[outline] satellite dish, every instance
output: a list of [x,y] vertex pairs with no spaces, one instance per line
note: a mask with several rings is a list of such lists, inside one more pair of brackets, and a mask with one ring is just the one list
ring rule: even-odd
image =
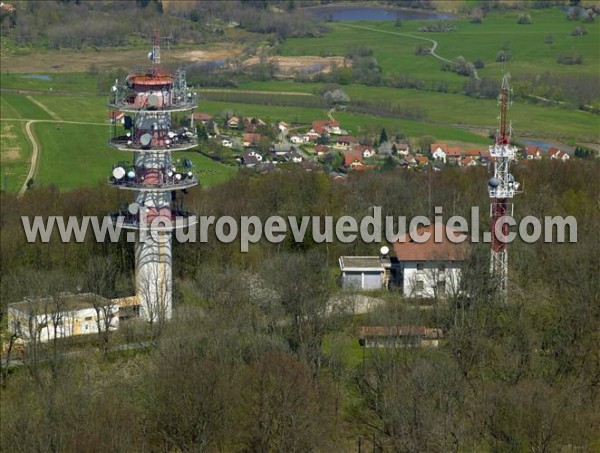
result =
[[132,170],[127,173],[127,177],[130,179],[134,179],[136,175],[134,171]]
[[168,133],[168,137],[172,139],[173,138],[177,135],[174,132],[170,131]]
[[148,58],[149,60],[153,60],[154,58],[153,52],[149,52],[148,54]]
[[182,176],[182,175],[178,173],[176,174],[175,175],[175,179],[180,180],[181,180]]
[[131,132],[127,132],[126,135],[128,138],[131,137]]
[[489,179],[488,185],[493,188],[497,188],[498,187],[500,183],[499,180],[493,177]]
[[152,140],[152,138],[151,134],[147,133],[144,133],[140,138],[140,142],[142,146],[149,146]]
[[380,249],[380,254],[383,255],[387,255],[389,252],[389,248],[386,246],[382,246]]
[[168,177],[172,177],[173,176],[173,172],[172,171],[168,171],[167,174]]
[[155,94],[150,94],[148,98],[148,102],[150,106],[155,107],[157,107],[158,106],[160,101],[159,97]]
[[122,179],[125,175],[126,172],[125,172],[124,168],[120,167],[116,167],[115,169],[114,167],[112,174],[114,178],[118,180]]
[[136,214],[139,212],[139,204],[135,202],[134,202],[130,204],[129,203],[128,210],[130,213],[135,215]]
[[117,90],[117,88],[114,84],[111,88],[112,93],[113,92],[116,92]]
[[190,171],[190,173],[189,171],[187,175],[189,175],[187,176],[191,178],[193,175],[194,174]]

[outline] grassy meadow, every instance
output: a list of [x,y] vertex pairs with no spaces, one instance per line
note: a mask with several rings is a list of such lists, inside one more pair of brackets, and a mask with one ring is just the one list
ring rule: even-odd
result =
[[[350,48],[360,46],[370,47],[384,73],[407,73],[426,80],[446,80],[450,86],[461,88],[466,78],[440,70],[441,62],[430,56],[417,56],[414,51],[417,45],[428,44],[422,40],[389,33],[404,33],[438,41],[437,54],[444,58],[451,60],[461,55],[471,61],[482,59],[487,66],[479,71],[480,76],[501,77],[502,64],[495,61],[496,54],[502,47],[507,46],[513,57],[509,64],[509,71],[514,74],[536,74],[549,71],[555,74],[596,74],[600,65],[600,54],[597,49],[600,38],[600,23],[583,24],[589,33],[582,37],[571,37],[572,28],[581,23],[566,20],[565,13],[555,8],[527,11],[533,22],[528,25],[517,25],[518,11],[488,14],[482,24],[472,24],[466,18],[453,21],[458,31],[443,33],[418,32],[417,28],[427,23],[419,21],[404,21],[401,27],[394,27],[394,21],[367,21],[340,23],[332,23],[332,32],[316,38],[289,38],[278,49],[280,54],[286,56],[311,55],[346,55]],[[583,56],[584,65],[563,65],[556,63],[556,55],[578,53]],[[550,45],[545,43],[547,35],[553,35],[554,43]],[[353,25],[375,29],[354,28],[347,25]]]
[[25,134],[25,122],[19,121],[2,121],[0,125],[0,188],[5,191],[14,192],[18,191],[25,181],[29,168],[29,162],[31,155],[31,146],[28,141]]

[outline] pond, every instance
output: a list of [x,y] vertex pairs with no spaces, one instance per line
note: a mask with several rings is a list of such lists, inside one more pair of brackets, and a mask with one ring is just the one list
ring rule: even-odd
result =
[[398,19],[402,20],[447,20],[454,19],[454,15],[430,11],[399,9],[375,7],[353,6],[321,6],[319,7],[309,8],[305,9],[308,14],[317,19],[328,20],[349,20],[390,21]]
[[52,79],[53,78],[49,75],[35,74],[25,74],[27,75],[23,75],[22,78],[36,79],[40,80],[51,81]]
[[517,142],[523,146],[534,146],[539,148],[547,152],[549,148],[554,147],[558,148],[566,152],[574,152],[574,147],[558,142],[534,138],[526,138],[517,138]]

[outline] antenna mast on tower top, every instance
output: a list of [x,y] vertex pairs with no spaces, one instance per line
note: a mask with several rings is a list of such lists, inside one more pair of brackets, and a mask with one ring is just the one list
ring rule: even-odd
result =
[[159,69],[161,61],[160,48],[160,33],[158,29],[155,29],[152,36],[152,50],[149,57],[152,62],[153,67],[152,68],[154,73]]

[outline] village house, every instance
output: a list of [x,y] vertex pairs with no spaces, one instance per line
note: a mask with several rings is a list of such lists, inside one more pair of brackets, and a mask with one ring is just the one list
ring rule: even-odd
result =
[[226,123],[228,128],[234,129],[238,129],[238,128],[240,124],[240,120],[238,117],[234,116],[232,116],[232,117],[228,119]]
[[[408,233],[400,236],[393,246],[397,261],[394,265],[396,283],[400,286],[405,297],[418,297],[429,298],[436,297],[443,298],[449,295],[457,294],[460,288],[460,279],[462,275],[462,264],[467,255],[468,247],[466,242],[457,243],[450,240],[449,235],[453,238],[461,236],[457,230],[440,223],[437,227],[440,233],[436,239],[435,231],[436,225],[423,226],[415,231],[412,235]],[[416,234],[425,241],[421,242],[414,241]],[[428,233],[429,237],[425,237]]]
[[465,157],[469,157],[474,160],[478,160],[480,157],[480,150],[478,149],[469,149],[464,152]]
[[548,155],[550,159],[556,159],[560,160],[564,162],[570,159],[570,156],[565,152],[555,147],[551,147],[548,151]]
[[294,149],[295,150],[290,151],[289,153],[285,154],[284,159],[289,162],[296,163],[300,163],[303,161],[303,157],[301,155],[298,151]]
[[407,156],[410,152],[410,147],[408,143],[399,143],[397,142],[392,145],[396,148],[396,153],[400,156]]
[[283,121],[280,121],[277,125],[277,127],[281,134],[282,133],[286,133],[289,131],[290,127],[290,125]]
[[312,122],[312,126],[308,133],[308,134],[320,136],[323,135],[328,135],[332,134],[341,136],[342,132],[339,126],[339,122],[334,120],[327,121],[316,120]]
[[322,156],[326,154],[330,151],[330,148],[326,145],[319,144],[315,146],[315,151],[317,155],[318,156]]
[[9,330],[17,334],[22,341],[27,342],[31,341],[46,342],[55,339],[79,335],[97,333],[101,330],[116,330],[119,326],[119,305],[112,301],[91,293],[83,294],[63,294],[55,297],[41,298],[26,298],[22,301],[8,305],[8,324]]
[[416,156],[415,159],[416,163],[420,166],[425,166],[429,164],[429,160],[427,156]]
[[469,156],[466,156],[461,162],[461,166],[468,167],[476,166],[478,165],[477,161]]
[[540,149],[536,146],[525,146],[524,149],[523,154],[523,158],[529,160],[539,160],[543,157],[542,156]]
[[308,142],[309,140],[308,136],[302,136],[294,135],[289,138],[290,142],[294,144],[300,144]]
[[385,256],[343,256],[339,258],[339,264],[341,272],[341,278],[340,282],[343,289],[364,290],[375,290],[387,288],[389,279],[389,270],[391,265],[389,257]]
[[360,151],[352,150],[345,150],[342,152],[344,159],[344,166],[348,168],[355,168],[363,165],[363,155]]
[[213,121],[213,116],[209,114],[202,112],[197,112],[190,115],[186,118],[193,121],[194,122],[200,122],[205,125],[209,124],[208,123]]
[[461,153],[461,149],[458,147],[449,147],[447,148],[446,157],[446,162],[449,163],[460,164],[461,159],[462,157]]
[[347,136],[339,136],[336,140],[335,144],[333,146],[334,148],[343,149],[348,149],[352,147],[353,145],[357,145],[359,140],[355,137],[353,136],[349,136],[345,135]]
[[261,134],[253,133],[244,133],[242,137],[242,144],[245,148],[258,146],[262,138]]
[[273,144],[270,150],[270,152],[274,158],[282,158],[287,154],[296,149],[293,145],[285,143],[276,143],[278,144]]
[[434,143],[430,145],[430,150],[433,159],[441,161],[445,163],[446,163],[448,148],[446,144],[440,143]]
[[251,150],[243,153],[241,158],[242,162],[243,165],[250,168],[260,163],[263,159],[262,155],[253,150]]

